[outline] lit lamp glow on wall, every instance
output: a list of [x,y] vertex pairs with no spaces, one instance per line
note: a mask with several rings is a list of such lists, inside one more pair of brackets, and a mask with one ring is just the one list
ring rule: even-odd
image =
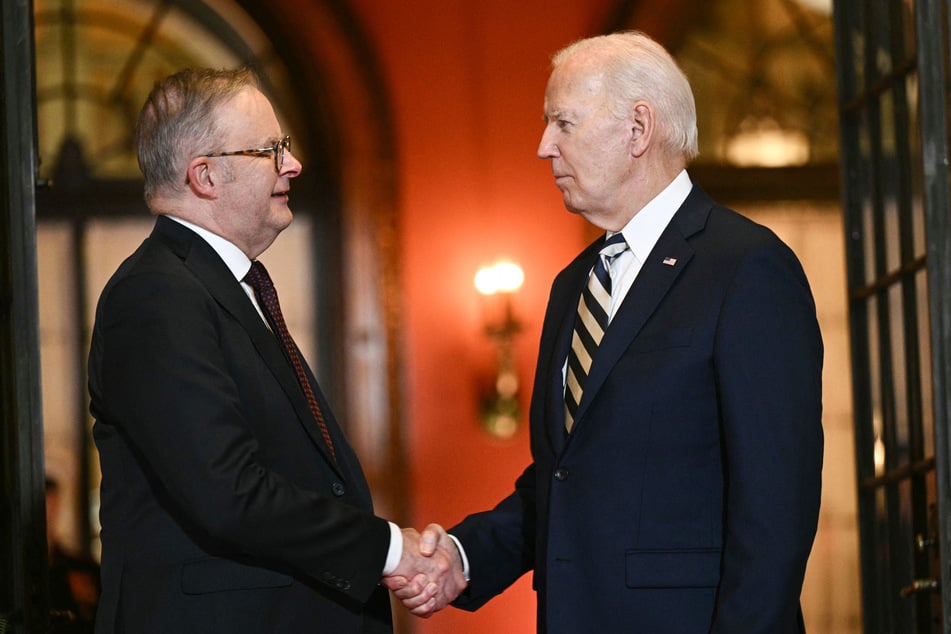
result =
[[475,275],[474,283],[478,292],[490,298],[497,298],[501,304],[501,314],[489,318],[485,331],[496,343],[498,350],[498,365],[493,391],[484,396],[482,403],[482,423],[488,433],[499,438],[510,438],[518,429],[519,417],[518,394],[518,377],[514,362],[513,345],[514,336],[522,329],[513,314],[511,297],[523,284],[524,274],[520,266],[511,261],[500,260],[493,264],[480,268]]
[[732,164],[743,167],[776,167],[804,165],[810,160],[810,140],[800,131],[784,129],[773,119],[768,117],[758,118],[748,117],[741,122],[738,130],[726,143],[724,154],[727,160]]

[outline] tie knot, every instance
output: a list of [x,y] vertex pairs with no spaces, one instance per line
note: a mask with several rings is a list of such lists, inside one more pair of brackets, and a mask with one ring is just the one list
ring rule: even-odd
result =
[[601,254],[609,256],[616,255],[627,249],[627,243],[624,239],[624,233],[615,233],[615,234],[603,242],[605,243],[601,245]]
[[610,259],[615,257],[627,249],[628,247],[623,235],[624,234],[618,233],[607,239],[600,249],[600,254]]
[[257,292],[259,292],[269,287],[273,287],[273,283],[266,269],[263,264],[256,260],[252,262],[251,267],[243,280]]

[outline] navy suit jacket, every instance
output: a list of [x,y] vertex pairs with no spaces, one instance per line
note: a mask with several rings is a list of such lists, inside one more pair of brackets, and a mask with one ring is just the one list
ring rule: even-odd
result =
[[150,237],[120,267],[104,289],[98,305],[89,361],[89,383],[95,438],[101,460],[102,590],[96,632],[186,632],[379,633],[392,631],[388,593],[378,585],[389,542],[388,523],[373,515],[369,490],[359,463],[307,369],[336,446],[337,462],[332,459],[281,347],[220,257],[201,237],[179,223],[160,216]]
[[456,606],[475,610],[527,571],[534,570],[539,632],[573,634],[592,632],[779,634],[803,631],[799,594],[818,519],[822,455],[821,402],[822,345],[811,291],[797,258],[772,232],[715,203],[696,185],[660,238],[608,328],[593,362],[571,435],[565,435],[562,368],[568,352],[577,303],[603,239],[591,245],[554,279],[544,323],[530,411],[532,463],[517,481],[515,491],[491,511],[472,515],[450,531],[461,540],[470,560],[472,581]]

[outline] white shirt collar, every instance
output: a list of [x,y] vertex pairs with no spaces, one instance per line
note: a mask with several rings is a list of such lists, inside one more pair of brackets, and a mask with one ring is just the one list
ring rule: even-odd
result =
[[[628,223],[621,231],[632,252],[640,263],[645,262],[649,254],[674,215],[692,190],[692,183],[686,171],[682,170],[671,183],[632,217]],[[608,238],[612,235],[609,231]]]
[[250,269],[251,261],[241,249],[226,239],[193,223],[172,215],[165,214],[168,218],[177,222],[192,230],[205,240],[223,261],[238,281],[242,280]]

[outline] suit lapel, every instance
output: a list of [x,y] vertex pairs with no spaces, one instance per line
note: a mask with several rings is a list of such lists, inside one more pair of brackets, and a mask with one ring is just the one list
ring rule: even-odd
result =
[[[593,359],[577,415],[580,420],[604,383],[609,373],[636,337],[693,256],[693,250],[679,234],[666,230],[646,261],[625,298],[611,322]],[[675,265],[666,265],[662,263],[665,258],[676,260]]]
[[[241,286],[214,250],[197,234],[172,220],[159,216],[153,234],[163,240],[183,261],[185,265],[201,280],[215,300],[243,326],[263,361],[274,376],[292,405],[301,424],[325,459],[343,477],[339,467],[333,459],[325,441],[322,437],[293,371],[277,339],[266,326]],[[326,408],[323,404],[328,425],[332,424]]]
[[544,323],[540,349],[542,355],[547,351],[549,355],[546,360],[540,359],[539,368],[548,368],[543,372],[548,382],[544,385],[545,393],[545,420],[550,422],[546,427],[551,445],[557,454],[565,444],[564,366],[570,347],[579,298],[604,238],[589,245],[560,275],[553,286],[551,299]]
[[[689,237],[702,229],[714,202],[696,185],[659,238],[611,322],[593,359],[576,418],[578,422],[573,433],[584,427],[584,414],[618,361],[630,346],[693,257],[694,252],[688,241]],[[565,332],[559,339],[562,355],[567,355],[574,315],[573,310]],[[586,268],[574,294],[576,301],[586,280]],[[563,427],[564,415],[562,411],[561,422]],[[587,259],[593,261],[591,255]]]

